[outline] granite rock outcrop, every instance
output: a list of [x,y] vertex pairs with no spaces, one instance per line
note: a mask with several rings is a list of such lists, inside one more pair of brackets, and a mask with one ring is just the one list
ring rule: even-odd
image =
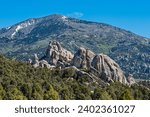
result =
[[131,74],[127,79],[123,71],[117,63],[112,59],[108,56],[104,54],[96,54],[90,50],[85,48],[81,47],[79,49],[74,55],[69,51],[63,48],[60,43],[56,41],[53,41],[49,43],[49,44],[45,54],[42,58],[39,59],[36,53],[34,56],[34,58],[31,63],[35,68],[38,67],[46,67],[49,69],[53,69],[58,68],[60,69],[73,68],[77,71],[75,76],[77,77],[79,74],[82,78],[82,74],[83,76],[85,75],[93,79],[97,80],[101,80],[105,82],[106,83],[117,82],[121,82],[122,84],[131,85],[135,83],[135,81]]

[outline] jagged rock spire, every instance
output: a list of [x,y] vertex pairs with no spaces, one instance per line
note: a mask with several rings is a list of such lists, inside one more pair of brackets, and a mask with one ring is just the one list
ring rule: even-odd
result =
[[90,68],[91,64],[91,61],[92,59],[95,55],[93,52],[88,49],[86,49],[82,47],[78,48],[80,49],[75,53],[73,60],[72,58],[72,65],[76,66],[78,68],[86,69]]
[[[130,74],[128,78],[125,77],[124,73],[118,64],[108,56],[103,54],[99,54],[97,55],[93,52],[91,50],[80,47],[78,51],[73,55],[70,51],[68,51],[61,46],[59,42],[55,41],[50,41],[44,57],[41,58],[40,61],[36,54],[35,55],[32,63],[34,67],[38,67],[39,66],[43,67],[45,66],[50,69],[57,67],[59,68],[74,67],[80,71],[81,74],[82,72],[83,69],[85,69],[89,72],[88,73],[84,73],[83,71],[84,74],[89,74],[86,76],[92,76],[93,78],[100,79],[108,83],[117,81],[128,85],[134,84],[135,82],[134,78],[133,78]],[[82,75],[80,74],[78,74],[79,72],[76,74],[78,75]]]
[[57,65],[57,63],[58,61],[63,62],[70,62],[72,60],[73,56],[73,54],[69,51],[68,51],[61,46],[59,42],[55,41],[52,41],[51,43],[51,40],[48,46],[45,57],[45,60],[49,62],[48,63],[55,65]]
[[32,63],[35,68],[39,66],[39,59],[37,55],[38,54],[34,54],[34,57]]

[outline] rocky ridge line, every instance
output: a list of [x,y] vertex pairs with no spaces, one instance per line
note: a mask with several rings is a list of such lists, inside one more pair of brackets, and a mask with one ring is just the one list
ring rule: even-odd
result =
[[112,59],[108,56],[103,54],[97,54],[97,55],[93,52],[91,50],[80,47],[79,49],[74,55],[69,51],[63,48],[59,42],[55,41],[50,41],[50,42],[46,51],[45,55],[41,58],[39,59],[35,53],[35,55],[33,60],[30,60],[30,62],[35,68],[38,67],[46,67],[50,69],[56,69],[54,68],[64,69],[71,68],[75,69],[76,73],[76,77],[78,77],[80,75],[81,77],[86,75],[86,76],[91,78],[93,82],[93,80],[101,80],[105,82],[106,83],[116,82],[117,81],[127,85],[131,85],[135,83],[135,81],[131,74],[127,79],[124,73],[118,64]]

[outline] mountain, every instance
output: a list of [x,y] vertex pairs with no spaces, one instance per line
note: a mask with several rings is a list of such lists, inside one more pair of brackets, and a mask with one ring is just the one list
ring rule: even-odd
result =
[[83,46],[83,47],[91,49],[94,53],[103,53],[108,55],[118,63],[126,74],[133,74],[134,78],[145,79],[150,79],[150,40],[141,36],[137,35],[133,33],[113,26],[107,24],[81,20],[64,16],[62,15],[55,14],[46,17],[30,19],[19,23],[7,28],[0,29],[0,52],[5,55],[20,60],[26,60],[30,58],[34,53],[38,53],[39,56],[43,56],[43,52],[47,47],[47,43],[51,40],[56,40],[60,42],[65,48],[73,53],[77,51],[79,47]]

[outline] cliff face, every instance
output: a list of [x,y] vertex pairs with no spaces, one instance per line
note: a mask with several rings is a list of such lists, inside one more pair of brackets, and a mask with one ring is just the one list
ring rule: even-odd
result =
[[90,50],[85,48],[81,47],[79,49],[74,55],[69,51],[63,48],[59,42],[56,41],[50,42],[46,51],[45,56],[44,56],[40,59],[39,60],[36,54],[31,64],[35,67],[46,67],[50,69],[54,69],[57,68],[62,69],[71,68],[75,69],[76,73],[76,77],[78,77],[78,75],[83,76],[89,77],[93,80],[99,80],[97,79],[104,81],[105,83],[116,82],[116,81],[120,82],[124,84],[130,85],[134,83],[134,78],[130,76],[127,79],[124,74],[124,73],[118,64],[112,59],[108,56],[104,54],[96,54]]
[[106,81],[111,82],[118,81],[124,84],[127,84],[127,81],[123,71],[122,71],[120,67],[116,62],[106,55],[102,54],[98,54],[100,55],[96,55],[93,59],[92,62],[92,66],[98,73],[101,78]]
[[61,47],[60,43],[56,42],[58,41],[52,41],[54,42],[50,42],[46,51],[46,53],[44,59],[49,63],[53,65],[57,65],[57,63],[58,61],[64,63],[68,63],[72,60],[73,56],[73,54],[69,51],[68,51],[62,47]]
[[73,65],[78,68],[83,69],[89,69],[91,66],[91,61],[95,55],[95,53],[88,49],[86,49],[82,47],[79,48],[79,49],[75,54],[72,60],[72,65]]

